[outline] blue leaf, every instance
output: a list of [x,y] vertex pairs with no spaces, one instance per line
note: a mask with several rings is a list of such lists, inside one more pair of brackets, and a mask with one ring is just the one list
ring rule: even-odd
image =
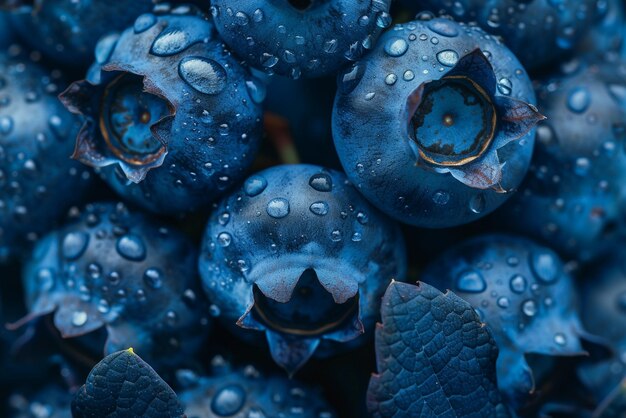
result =
[[375,418],[432,417],[507,417],[511,415],[502,403],[496,381],[496,361],[498,350],[490,333],[469,304],[451,292],[444,294],[433,287],[424,283],[414,285],[392,281],[383,299],[381,312],[383,321],[376,331],[376,345],[378,373],[372,376],[368,391],[368,408]]
[[114,353],[106,357],[93,368],[88,377],[86,382],[77,393],[72,403],[72,413],[74,418],[81,418],[103,416],[113,418],[120,417],[144,417],[155,418],[184,417],[183,410],[174,391],[166,384],[154,370],[130,349]]

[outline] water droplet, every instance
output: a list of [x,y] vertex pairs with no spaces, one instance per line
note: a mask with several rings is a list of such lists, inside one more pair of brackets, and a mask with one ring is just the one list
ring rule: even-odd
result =
[[457,52],[447,49],[449,50],[444,50],[439,52],[436,56],[438,61],[443,65],[445,66],[452,67],[458,62],[459,58],[459,56]]
[[454,37],[458,35],[458,30],[455,24],[450,21],[443,19],[435,19],[437,20],[432,20],[428,23],[428,27],[434,32],[440,35],[448,37]]
[[508,298],[506,297],[499,297],[497,301],[497,305],[502,308],[508,308],[510,304],[510,302]]
[[556,333],[554,336],[554,341],[557,345],[561,346],[565,346],[567,342],[566,336],[562,333]]
[[485,281],[482,275],[478,272],[474,270],[468,270],[463,272],[457,277],[456,284],[457,289],[464,292],[471,293],[480,293],[484,291],[487,286]]
[[147,14],[140,15],[136,20],[134,24],[134,32],[137,34],[144,32],[152,27],[157,21],[156,16],[150,13],[145,13]]
[[354,232],[351,238],[352,241],[354,242],[358,242],[362,240],[362,234],[359,232]]
[[532,300],[526,300],[522,305],[522,311],[525,315],[529,317],[533,317],[537,312],[537,308],[536,303]]
[[329,207],[327,203],[323,201],[319,201],[311,204],[310,209],[311,212],[317,215],[322,216],[326,215],[328,213]]
[[550,285],[558,279],[559,265],[554,255],[550,253],[541,251],[542,252],[533,252],[531,255],[531,268],[537,279]]
[[385,83],[388,85],[393,85],[395,84],[397,80],[397,76],[395,74],[391,73],[385,77]]
[[207,58],[197,57],[187,57],[180,61],[179,70],[179,74],[183,80],[196,90],[204,94],[215,95],[219,93],[226,87],[227,79],[227,74],[225,70],[220,64],[213,60]]
[[336,229],[331,232],[331,240],[334,242],[338,242],[342,240],[342,236],[341,231],[340,231]]
[[1,117],[0,118],[0,134],[5,135],[7,135],[11,133],[13,129],[13,124],[14,126],[13,119],[9,116],[3,116]]
[[279,219],[284,217],[288,215],[290,210],[289,200],[282,198],[274,198],[268,202],[266,210],[269,216]]
[[258,176],[252,176],[246,180],[244,186],[244,190],[247,195],[251,197],[257,196],[264,191],[267,186],[267,181],[264,177]]
[[433,202],[437,204],[438,205],[445,205],[449,202],[450,196],[448,192],[439,190],[441,191],[439,191],[435,192],[432,197]]
[[215,304],[211,304],[209,307],[209,314],[213,317],[219,317],[221,313],[221,312],[220,308],[216,305]]
[[187,31],[176,28],[166,28],[155,40],[150,50],[151,54],[159,56],[169,56],[174,55],[184,50],[190,45],[191,41],[189,38]]
[[275,66],[278,63],[279,59],[275,56],[271,54],[267,53],[263,53],[260,60],[262,66],[267,68],[271,68]]
[[517,274],[510,278],[510,287],[511,291],[518,294],[522,293],[526,290],[527,286],[527,280],[521,275]]
[[369,218],[368,217],[365,213],[361,212],[358,212],[357,215],[357,220],[360,224],[364,225],[368,223]]
[[221,226],[226,226],[228,223],[230,219],[230,214],[227,212],[224,212],[218,216],[218,221]]
[[249,80],[251,81],[246,81],[246,85],[248,93],[250,96],[253,102],[258,104],[262,103],[265,99],[266,95],[266,88],[264,83],[254,80]]
[[588,173],[591,166],[591,163],[589,159],[585,157],[580,157],[576,159],[575,164],[574,170],[577,175],[582,176],[586,176]]
[[332,179],[329,174],[323,173],[318,173],[310,177],[309,181],[309,185],[314,189],[321,192],[328,192],[332,191]]
[[134,261],[139,261],[143,260],[146,256],[146,250],[145,245],[141,237],[133,234],[128,234],[121,237],[117,240],[116,247],[118,253],[123,257],[129,260]]
[[569,94],[567,103],[570,110],[576,113],[582,113],[586,111],[590,104],[591,100],[590,95],[588,91],[585,87],[577,87],[572,90]]
[[394,57],[398,57],[404,55],[408,48],[408,43],[404,39],[397,37],[391,37],[386,43],[384,47],[385,52],[390,56]]
[[469,206],[470,210],[474,213],[479,214],[483,212],[486,204],[484,195],[482,193],[478,193],[480,194],[475,195],[470,199]]
[[218,235],[217,239],[218,243],[221,247],[227,247],[231,244],[232,238],[230,234],[226,232],[223,232]]
[[143,278],[144,282],[151,288],[155,290],[161,288],[163,283],[162,281],[162,277],[161,273],[158,269],[154,268],[148,268],[144,273]]
[[88,317],[87,313],[83,311],[74,311],[72,317],[72,324],[76,327],[80,327],[86,324]]
[[414,79],[415,76],[413,72],[414,71],[408,70],[406,71],[405,71],[403,75],[403,79],[406,81],[410,81]]
[[54,274],[50,269],[46,268],[41,268],[37,273],[37,279],[39,284],[39,288],[41,292],[45,292],[51,289],[54,285]]
[[219,389],[216,393],[211,402],[211,410],[216,414],[220,416],[231,416],[239,412],[245,403],[246,397],[245,390],[240,385],[232,384]]
[[507,78],[502,78],[498,81],[497,88],[498,90],[501,94],[509,96],[512,92],[512,82]]
[[74,260],[79,258],[83,254],[87,247],[89,240],[89,235],[83,232],[70,232],[64,237],[62,245],[62,253],[64,257],[70,260]]

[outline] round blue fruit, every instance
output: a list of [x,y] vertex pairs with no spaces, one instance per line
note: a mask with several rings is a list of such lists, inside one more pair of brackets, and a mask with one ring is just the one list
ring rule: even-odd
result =
[[13,9],[12,16],[13,25],[24,41],[32,47],[41,51],[50,60],[73,68],[80,67],[86,68],[94,59],[94,48],[101,37],[109,33],[122,30],[133,23],[136,17],[151,10],[154,5],[152,0],[116,0],[112,2],[105,0],[38,0],[34,1],[16,0],[10,2]]
[[563,70],[540,82],[537,89],[540,111],[549,118],[538,126],[535,156],[529,174],[519,191],[499,215],[500,225],[504,228],[528,235],[545,242],[565,256],[587,261],[613,245],[623,229],[626,206],[626,156],[624,150],[626,135],[626,90],[622,84],[626,73],[626,64],[620,61],[576,60],[563,65]]
[[291,374],[303,366],[319,347],[321,354],[329,355],[365,342],[375,324],[382,294],[391,279],[403,279],[406,271],[404,243],[397,226],[365,201],[342,173],[310,165],[285,165],[271,168],[249,177],[241,188],[220,203],[214,211],[205,231],[199,264],[204,287],[221,320],[243,338],[257,342],[264,333],[274,360]]
[[73,140],[80,126],[79,119],[67,111],[58,100],[56,96],[65,83],[61,72],[47,70],[41,63],[33,61],[37,54],[28,54],[15,44],[5,52],[0,52],[0,260],[18,256],[43,234],[47,232],[65,213],[69,207],[80,202],[81,197],[91,182],[92,175],[87,168],[69,159],[73,148]]
[[420,227],[439,228],[460,225],[477,219],[496,209],[508,198],[523,179],[530,162],[534,141],[534,125],[543,118],[532,105],[535,99],[531,84],[522,66],[507,48],[478,28],[459,24],[447,19],[421,15],[423,19],[397,26],[383,35],[372,53],[340,74],[333,116],[333,136],[341,162],[349,178],[372,204],[397,220]]
[[207,308],[196,271],[197,253],[189,240],[181,233],[138,212],[131,212],[123,204],[100,203],[87,206],[82,213],[74,213],[69,223],[40,240],[24,268],[23,279],[29,313],[21,322],[29,321],[52,313],[54,325],[64,338],[75,338],[104,328],[107,337],[104,347],[100,346],[98,356],[133,347],[156,368],[178,366],[185,363],[199,348],[207,334],[209,322],[205,314]]
[[390,24],[391,18],[388,13],[391,0],[246,0],[242,1],[224,0],[213,0],[211,9],[217,28],[225,42],[243,59],[251,66],[269,72],[294,78],[305,77],[316,77],[332,74],[346,64],[359,58],[373,47],[380,32]]
[[213,24],[190,8],[170,15],[145,14],[136,19],[134,26],[120,34],[102,38],[96,49],[96,62],[89,71],[87,80],[74,83],[61,97],[68,109],[84,116],[85,122],[76,140],[75,158],[88,165],[100,168],[104,179],[120,195],[153,212],[175,214],[196,210],[207,205],[244,177],[257,151],[262,132],[262,112],[260,104],[264,98],[264,89],[213,35]]
[[449,15],[460,21],[467,22],[476,22],[491,34],[501,37],[503,41],[513,52],[529,71],[553,64],[573,53],[579,44],[605,11],[607,2],[591,0],[564,0],[560,1],[546,0],[520,1],[514,0],[417,0],[421,10],[429,10]]

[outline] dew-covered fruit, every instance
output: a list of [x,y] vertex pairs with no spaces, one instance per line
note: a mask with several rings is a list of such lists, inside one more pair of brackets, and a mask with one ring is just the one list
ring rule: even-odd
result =
[[584,330],[580,321],[576,303],[576,292],[572,278],[555,252],[526,239],[510,235],[484,235],[463,242],[449,249],[427,266],[420,279],[444,291],[449,289],[470,303],[484,323],[490,328],[499,350],[497,363],[498,385],[509,404],[516,408],[524,407],[535,395],[538,383],[552,372],[535,373],[534,364],[529,363],[525,355],[531,353],[548,357],[584,355],[580,337],[593,339]]
[[213,0],[210,8],[220,35],[233,51],[251,66],[269,72],[294,78],[305,77],[316,77],[333,74],[344,65],[359,58],[374,46],[381,31],[391,23],[391,17],[388,12],[392,0]]
[[531,84],[522,66],[506,47],[477,28],[465,26],[443,18],[425,19],[397,26],[383,35],[374,50],[366,57],[341,73],[338,79],[339,86],[333,114],[333,136],[341,162],[350,180],[367,199],[382,211],[402,222],[422,227],[436,228],[456,226],[478,219],[500,206],[512,193],[522,180],[530,162],[534,140],[534,125],[543,118],[532,105],[535,99]]
[[87,168],[69,158],[73,148],[73,140],[80,126],[79,119],[67,111],[55,97],[66,83],[60,71],[51,71],[32,59],[41,58],[36,54],[28,54],[20,46],[15,45],[0,53],[0,262],[12,257],[18,257],[61,218],[69,207],[78,203],[91,182],[92,175]]
[[24,41],[34,48],[42,52],[48,59],[71,68],[86,68],[93,60],[95,45],[102,36],[121,30],[132,24],[136,17],[151,10],[154,5],[152,0],[47,0],[10,0],[8,6],[12,11],[11,19],[14,27]]
[[548,117],[537,129],[536,149],[529,174],[518,192],[498,215],[502,228],[517,231],[545,242],[565,256],[587,261],[614,245],[623,228],[626,200],[626,158],[624,147],[626,136],[626,63],[617,60],[607,61],[576,60],[563,65],[561,71],[542,81],[537,88],[540,111]]
[[365,201],[342,173],[310,165],[283,165],[264,170],[248,178],[240,188],[220,203],[213,212],[205,231],[199,264],[203,285],[221,321],[246,340],[258,341],[265,335],[274,360],[291,374],[303,366],[316,351],[321,355],[330,355],[366,342],[375,324],[381,297],[388,283],[393,279],[403,280],[406,270],[404,243],[397,226]]
[[106,331],[106,343],[94,355],[98,357],[132,346],[156,368],[177,366],[186,362],[197,351],[207,335],[209,322],[206,313],[206,303],[200,287],[196,268],[197,254],[191,242],[180,232],[139,212],[131,211],[123,204],[99,203],[87,206],[82,212],[72,213],[68,224],[39,240],[23,272],[23,281],[29,314],[14,326],[51,314],[55,326],[63,338],[77,337],[100,330]]
[[[190,417],[217,418],[226,417],[247,418],[264,417],[299,418],[333,418],[337,417],[318,389],[284,377],[266,376],[251,365],[241,369],[233,369],[227,364],[214,369],[210,376],[199,376],[184,370],[185,379],[179,394],[179,399],[184,406],[186,415]],[[216,358],[212,362],[222,361]]]
[[96,47],[96,60],[85,80],[73,83],[60,98],[71,111],[84,116],[85,122],[76,139],[75,158],[88,165],[100,168],[104,180],[123,197],[153,212],[175,214],[197,210],[207,205],[243,178],[257,152],[262,128],[260,103],[264,100],[264,89],[214,36],[212,23],[193,9],[188,8],[169,15],[144,14],[137,18],[134,25],[119,35],[111,35],[102,39]]
[[419,4],[419,10],[429,10],[449,15],[462,22],[476,22],[489,33],[499,36],[529,71],[551,64],[556,63],[571,54],[602,15],[606,6],[607,1],[585,0],[533,0],[529,1],[507,0],[484,1],[480,0],[418,0],[413,4]]

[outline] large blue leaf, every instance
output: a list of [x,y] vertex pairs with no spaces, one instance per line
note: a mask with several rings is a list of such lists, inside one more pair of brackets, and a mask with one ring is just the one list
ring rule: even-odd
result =
[[72,404],[72,413],[74,418],[100,417],[119,418],[145,417],[150,418],[177,418],[184,417],[183,409],[175,393],[160,377],[152,368],[130,349],[114,353],[106,357],[95,366],[90,373],[86,382],[76,394]]
[[451,292],[443,293],[423,282],[416,285],[392,282],[386,291],[381,308],[382,322],[376,332],[376,345],[378,373],[372,376],[368,391],[368,408],[375,418],[458,417],[510,417],[509,411],[502,403],[496,380],[496,362],[498,350],[490,333],[469,304]]

